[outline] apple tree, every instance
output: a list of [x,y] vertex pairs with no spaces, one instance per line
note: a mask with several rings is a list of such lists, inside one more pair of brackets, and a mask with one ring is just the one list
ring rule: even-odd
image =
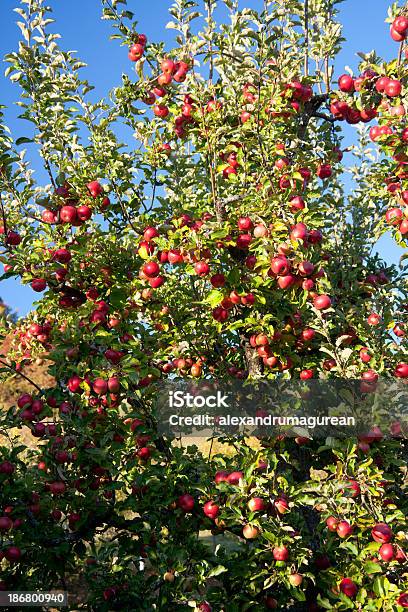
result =
[[[20,48],[6,56],[8,77],[20,88],[20,119],[28,122],[27,135],[15,141],[2,113],[0,130],[1,252],[5,278],[14,278],[41,294],[31,314],[3,330],[14,342],[1,359],[2,377],[23,378],[29,389],[0,418],[0,590],[37,591],[59,588],[70,592],[70,609],[109,610],[335,610],[401,610],[408,607],[406,443],[398,421],[386,433],[377,427],[358,439],[270,436],[253,439],[237,436],[197,445],[158,435],[154,406],[156,391],[168,381],[260,381],[357,380],[367,392],[382,378],[398,388],[408,376],[406,340],[407,294],[405,266],[388,265],[374,250],[387,222],[398,226],[397,239],[404,242],[408,181],[404,172],[407,63],[402,46],[398,58],[386,66],[373,54],[362,57],[361,76],[341,75],[334,62],[343,42],[337,0],[265,0],[261,11],[239,7],[237,0],[175,0],[170,9],[174,46],[170,50],[141,31],[125,0],[102,0],[102,18],[112,23],[113,38],[123,49],[122,83],[95,102],[90,84],[81,76],[82,61],[58,44],[59,36],[50,31],[51,9],[41,0],[21,0],[19,7]],[[350,152],[342,145],[342,119],[362,126],[360,145]],[[44,387],[27,374],[27,367],[37,359],[45,360],[53,382]],[[390,13],[393,39],[408,32],[406,10],[393,6]],[[47,179],[37,182],[32,161],[40,157]],[[368,149],[369,137],[382,148],[378,158]],[[362,125],[378,119],[368,133]]]

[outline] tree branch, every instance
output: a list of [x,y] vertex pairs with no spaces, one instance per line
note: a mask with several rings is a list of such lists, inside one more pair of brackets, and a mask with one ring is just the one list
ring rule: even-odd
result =
[[317,112],[313,114],[312,117],[320,118],[326,121],[334,124],[336,121],[335,117],[332,117],[328,115],[326,115],[323,113]]
[[299,127],[298,136],[301,140],[304,138],[307,128],[311,118],[316,115],[319,109],[329,98],[329,92],[324,94],[319,94],[314,96],[305,104],[304,111],[302,115],[302,119]]

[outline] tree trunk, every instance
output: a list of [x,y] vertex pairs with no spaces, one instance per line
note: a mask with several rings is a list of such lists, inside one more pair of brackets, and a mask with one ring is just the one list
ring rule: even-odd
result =
[[256,349],[252,347],[247,339],[244,339],[244,346],[246,366],[248,371],[248,376],[251,378],[256,378],[262,375],[262,363],[260,358],[257,353]]

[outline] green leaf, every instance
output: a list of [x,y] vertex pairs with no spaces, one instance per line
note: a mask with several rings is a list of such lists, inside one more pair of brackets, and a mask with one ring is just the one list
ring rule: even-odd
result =
[[343,542],[340,544],[340,548],[344,549],[348,549],[353,555],[357,557],[358,555],[358,550],[357,546],[353,543],[349,541],[345,542]]
[[25,137],[19,137],[15,142],[16,146],[18,146],[22,144],[31,143],[33,142],[33,140],[29,138]]
[[227,568],[221,565],[218,565],[210,571],[207,577],[209,578],[220,575],[221,574],[225,572],[227,572]]
[[126,302],[127,298],[127,296],[122,289],[117,288],[113,288],[110,295],[110,300],[113,306],[118,309],[122,308]]
[[10,80],[13,82],[18,82],[22,76],[24,74],[20,71],[19,71],[17,72],[16,72],[10,76]]
[[224,297],[223,293],[221,291],[214,289],[208,294],[204,301],[210,305],[213,308],[220,304],[222,301]]
[[373,585],[373,590],[376,595],[383,598],[388,594],[390,584],[387,578],[382,576],[383,577],[377,577],[374,582]]
[[367,574],[382,573],[382,569],[380,564],[369,561],[371,562],[364,563],[364,569]]

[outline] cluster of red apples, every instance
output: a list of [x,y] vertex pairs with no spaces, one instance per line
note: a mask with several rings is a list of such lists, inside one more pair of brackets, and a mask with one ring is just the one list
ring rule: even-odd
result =
[[[48,198],[40,202],[46,208],[42,214],[42,221],[50,225],[59,224],[65,224],[76,227],[79,227],[87,221],[91,219],[94,211],[92,202],[88,201],[85,205],[80,203],[81,196],[77,196],[72,193],[70,185],[66,183],[62,187],[58,187],[55,191],[54,197],[51,203]],[[87,186],[87,198],[100,199],[99,206],[101,210],[105,210],[109,207],[110,201],[108,197],[104,195],[104,191],[102,185],[97,181],[91,181]]]

